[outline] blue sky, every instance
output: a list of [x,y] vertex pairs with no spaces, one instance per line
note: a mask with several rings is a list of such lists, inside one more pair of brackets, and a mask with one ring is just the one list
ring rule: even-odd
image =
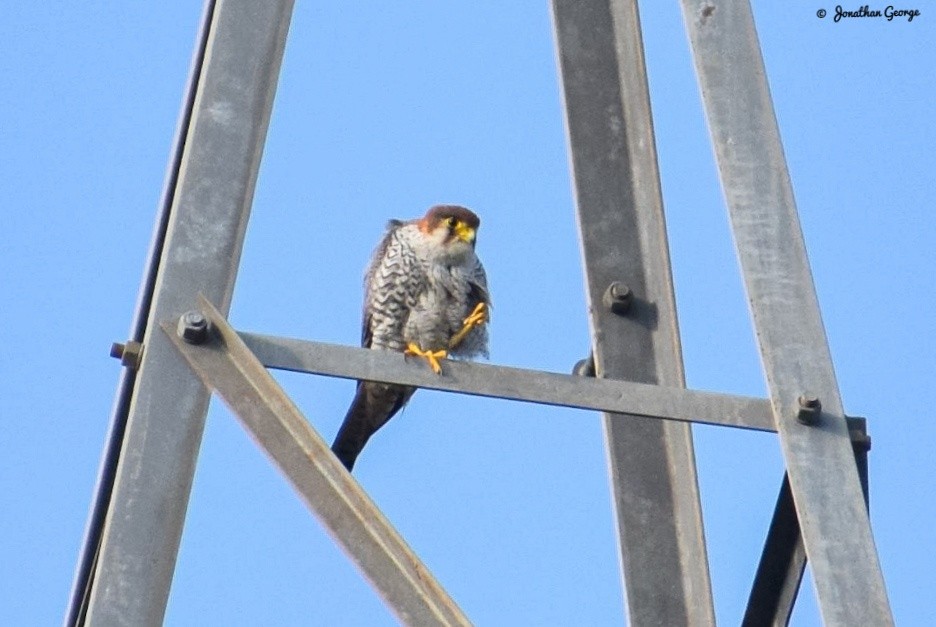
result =
[[[411,218],[438,202],[466,203],[483,217],[478,249],[487,267],[496,307],[492,330],[492,363],[566,372],[588,351],[589,339],[548,4],[422,1],[390,9],[302,1],[296,6],[230,318],[239,329],[350,344],[358,342],[362,269],[388,217]],[[199,3],[65,3],[7,3],[0,12],[0,130],[3,221],[0,227],[0,287],[5,295],[0,340],[0,485],[7,505],[0,509],[0,603],[10,624],[54,624],[62,618],[82,535],[120,365],[108,357],[109,343],[126,339],[201,9]],[[895,616],[901,625],[925,625],[936,612],[930,555],[936,550],[932,407],[935,234],[932,211],[936,14],[925,2],[914,21],[817,19],[823,0],[811,4],[755,2],[755,17],[846,412],[870,419],[872,523]],[[600,421],[596,414],[424,391],[367,446],[354,473],[469,616],[480,625],[614,625],[623,612]],[[225,408],[212,403],[165,624],[394,625],[392,617]],[[645,6],[642,17],[688,384],[693,388],[751,395],[766,394],[678,3]],[[782,464],[775,436],[696,427],[695,436],[717,616],[726,626],[739,621],[781,478]],[[319,432],[330,441],[353,393],[353,383],[291,374],[277,376]],[[795,613],[796,626],[820,623],[808,582]]]

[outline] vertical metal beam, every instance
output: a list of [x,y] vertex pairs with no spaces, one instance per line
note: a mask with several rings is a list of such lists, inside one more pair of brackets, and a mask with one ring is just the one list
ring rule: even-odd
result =
[[[683,10],[731,222],[803,540],[812,570],[822,616],[826,625],[894,624],[875,547],[814,286],[770,94],[749,1],[682,0]],[[810,427],[798,421],[799,397],[805,393],[817,396],[823,406]]]
[[257,3],[247,0],[218,0],[215,4],[175,194],[144,341],[145,349],[134,392],[92,588],[87,618],[88,624],[115,625],[129,624],[158,625],[162,622],[182,531],[209,395],[156,325],[156,321],[176,317],[192,306],[199,291],[228,312],[292,9],[292,0]]
[[[552,4],[585,271],[597,376],[677,387],[685,386],[639,19],[635,0],[553,0]],[[615,414],[605,414],[604,423],[628,612],[631,625],[714,625],[714,616],[690,426],[650,420],[625,420]],[[622,312],[627,303],[621,284],[617,293],[605,295],[613,281],[627,286],[632,294],[629,311],[614,314],[609,305]]]
[[[123,368],[121,373],[111,412],[111,416],[94,492],[67,608],[63,624],[67,627],[84,624],[101,542],[105,520],[110,503],[137,373],[135,369]],[[158,273],[184,150],[185,138],[189,128],[215,1],[207,0],[203,10],[188,79],[182,101],[182,109],[178,120],[151,241],[147,256],[130,330],[129,341],[140,343],[144,341]]]

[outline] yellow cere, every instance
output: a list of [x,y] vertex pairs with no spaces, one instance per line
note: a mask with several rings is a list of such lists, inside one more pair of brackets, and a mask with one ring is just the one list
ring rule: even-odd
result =
[[469,243],[473,242],[476,236],[475,229],[469,226],[464,221],[457,221],[454,230],[457,237],[462,240]]

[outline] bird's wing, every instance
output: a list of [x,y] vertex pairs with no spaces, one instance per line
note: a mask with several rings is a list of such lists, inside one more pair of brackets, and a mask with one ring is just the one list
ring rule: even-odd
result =
[[469,280],[471,290],[469,294],[469,309],[473,309],[479,302],[484,302],[487,306],[489,315],[492,308],[492,303],[488,286],[486,273],[480,259],[475,257]]
[[370,349],[372,341],[372,332],[370,306],[372,300],[373,278],[386,261],[387,253],[395,231],[405,224],[402,220],[390,219],[383,237],[373,253],[364,277],[365,292],[362,313],[362,329],[361,346]]

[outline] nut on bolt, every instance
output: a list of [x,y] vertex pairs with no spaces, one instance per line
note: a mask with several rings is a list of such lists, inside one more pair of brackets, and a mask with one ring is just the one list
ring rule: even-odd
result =
[[577,376],[594,377],[596,376],[595,364],[593,355],[591,354],[586,358],[578,361],[573,368],[572,374]]
[[866,453],[871,450],[871,439],[867,432],[867,418],[851,416],[846,416],[846,422],[853,448],[857,452],[862,452]]
[[186,342],[192,344],[201,344],[207,340],[209,332],[209,321],[200,311],[188,311],[180,317],[177,329],[178,335]]
[[797,413],[797,420],[801,423],[807,425],[815,424],[818,420],[821,414],[822,405],[819,399],[815,394],[805,393],[798,398],[799,409]]
[[609,286],[605,292],[603,298],[603,304],[607,307],[614,313],[621,315],[626,314],[630,308],[633,300],[633,294],[629,287],[620,281],[614,281]]
[[120,360],[122,365],[133,370],[139,369],[142,359],[143,346],[140,342],[129,340],[125,344],[116,342],[112,344],[110,351],[110,356]]

